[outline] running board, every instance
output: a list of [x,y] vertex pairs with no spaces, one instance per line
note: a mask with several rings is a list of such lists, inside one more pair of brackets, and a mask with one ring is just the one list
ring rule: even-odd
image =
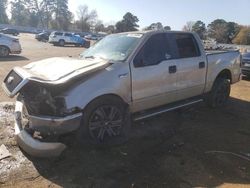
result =
[[135,116],[133,119],[134,121],[138,121],[154,116],[167,112],[175,110],[179,108],[180,108],[191,105],[201,102],[203,102],[203,99],[198,99],[200,100],[195,100],[184,103],[180,103],[175,105],[168,105],[164,107],[159,108],[151,110],[148,111],[142,114],[136,115]]

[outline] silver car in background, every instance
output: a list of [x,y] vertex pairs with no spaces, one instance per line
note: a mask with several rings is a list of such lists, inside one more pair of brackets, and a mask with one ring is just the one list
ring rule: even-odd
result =
[[21,47],[20,42],[19,44],[19,39],[4,34],[0,34],[0,57],[6,57],[10,54],[20,54],[22,50]]

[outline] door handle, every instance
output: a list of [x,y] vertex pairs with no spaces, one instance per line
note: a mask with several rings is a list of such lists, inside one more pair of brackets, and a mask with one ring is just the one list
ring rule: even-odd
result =
[[169,66],[169,73],[172,74],[177,72],[177,68],[176,65],[172,65],[174,66]]
[[128,75],[128,73],[124,73],[122,74],[121,74],[117,77],[122,78],[126,78]]
[[205,62],[200,62],[199,65],[199,69],[205,68]]

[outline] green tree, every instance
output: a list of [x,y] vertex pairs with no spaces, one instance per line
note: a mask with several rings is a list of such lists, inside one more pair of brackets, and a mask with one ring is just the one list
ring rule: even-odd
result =
[[214,38],[215,38],[217,42],[224,43],[232,43],[232,41],[236,36],[240,30],[240,26],[237,23],[233,22],[226,22],[225,20],[221,19],[217,19],[208,25],[208,33],[209,37]]
[[205,23],[203,23],[203,22],[199,20],[200,21],[195,22],[193,26],[192,27],[192,31],[197,33],[200,37],[201,39],[205,39],[206,29]]
[[28,26],[29,18],[30,15],[28,9],[26,9],[25,4],[25,0],[15,0],[11,1],[11,21],[14,25],[27,26]]
[[211,23],[208,26],[208,33],[209,37],[216,39],[217,42],[222,43],[226,43],[228,39],[227,34],[227,22],[225,20],[221,19],[217,19],[215,20]]
[[68,0],[56,0],[52,1],[52,11],[54,18],[51,22],[52,27],[53,29],[68,30],[69,27],[73,18],[73,14],[69,11],[68,4]]
[[144,29],[145,30],[159,30],[163,29],[163,26],[161,22],[156,22],[158,23],[153,23],[149,26]]
[[1,24],[5,24],[8,23],[8,17],[6,13],[7,5],[7,0],[1,0],[0,3],[0,22]]
[[54,7],[54,2],[55,4],[54,0],[42,0],[40,4],[40,6],[41,14],[44,25],[47,29],[50,28],[51,22],[52,22],[52,18]]
[[140,21],[139,20],[136,16],[129,12],[128,12],[123,16],[123,20],[120,21],[116,23],[116,31],[119,32],[120,32],[137,31],[139,26],[139,25],[136,24]]
[[228,22],[227,25],[227,31],[228,41],[226,42],[231,43],[232,43],[232,40],[236,37],[239,32],[241,28],[237,23],[233,22]]
[[164,28],[163,29],[167,31],[170,31],[171,29],[171,27],[169,26],[164,26]]
[[24,5],[27,10],[28,10],[29,14],[28,22],[28,26],[37,27],[39,25],[41,25],[44,29],[44,22],[41,10],[41,5],[38,0],[24,0]]
[[109,34],[111,34],[115,32],[115,26],[113,25],[108,25],[105,29],[105,31]]

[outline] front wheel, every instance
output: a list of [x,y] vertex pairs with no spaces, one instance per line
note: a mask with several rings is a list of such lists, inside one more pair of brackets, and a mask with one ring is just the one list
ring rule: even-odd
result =
[[4,46],[0,46],[0,57],[7,57],[9,54],[9,49],[8,48]]
[[111,96],[105,96],[107,97],[102,97],[95,100],[89,104],[86,108],[83,113],[82,121],[78,136],[78,140],[79,140],[83,143],[89,142],[96,145],[109,145],[120,144],[127,141],[130,127],[130,117],[128,109],[124,103],[119,99],[115,97]]
[[215,81],[211,91],[208,95],[207,100],[207,104],[211,107],[220,107],[225,105],[229,97],[231,88],[230,81],[229,79],[221,78],[217,78]]
[[63,40],[59,40],[59,46],[64,46],[65,45],[65,41]]

